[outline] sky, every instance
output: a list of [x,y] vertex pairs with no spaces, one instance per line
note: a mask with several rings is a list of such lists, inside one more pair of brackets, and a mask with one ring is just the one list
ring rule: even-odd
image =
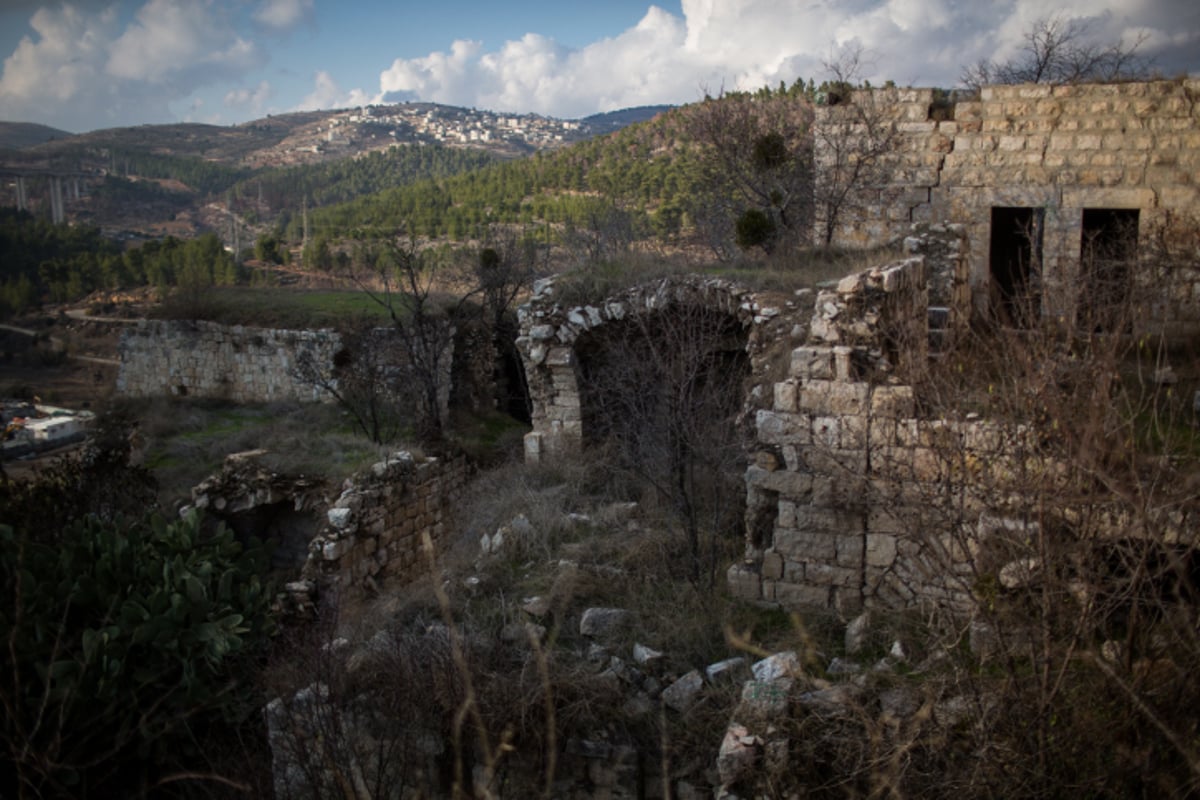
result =
[[691,103],[710,93],[826,77],[823,65],[858,47],[866,56],[862,76],[877,84],[890,79],[901,85],[953,87],[966,64],[1013,56],[1033,22],[1050,14],[1087,24],[1089,33],[1105,41],[1141,42],[1139,48],[1165,75],[1200,74],[1200,4],[1194,0],[883,0],[561,0],[93,0],[56,1],[0,0],[0,120],[35,122],[75,132],[145,123],[186,122],[234,124],[284,112],[416,100],[505,112],[573,118],[632,106]]

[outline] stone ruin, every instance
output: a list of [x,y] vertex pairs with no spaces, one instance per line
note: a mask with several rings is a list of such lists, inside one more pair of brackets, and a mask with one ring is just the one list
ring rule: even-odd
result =
[[319,596],[337,599],[349,593],[376,593],[384,580],[413,581],[430,571],[426,546],[438,553],[447,541],[452,505],[469,477],[470,469],[464,456],[435,459],[400,450],[335,488],[323,480],[277,474],[262,463],[265,450],[234,454],[226,458],[223,469],[193,489],[192,504],[241,534],[269,540],[275,545],[273,566],[294,576],[280,600],[284,611],[310,615]]
[[786,335],[795,324],[795,301],[762,297],[728,280],[682,276],[664,279],[630,289],[599,304],[565,308],[557,301],[553,279],[539,282],[530,301],[518,310],[520,333],[516,343],[523,359],[532,406],[532,430],[525,438],[526,461],[534,463],[548,457],[580,451],[588,434],[585,423],[587,395],[581,372],[580,353],[582,345],[603,346],[606,331],[641,314],[671,313],[673,308],[694,307],[708,309],[731,318],[744,334],[743,348],[751,357],[751,379],[759,382],[768,365],[755,359],[775,340]]
[[831,170],[840,156],[832,142],[851,142],[868,134],[863,114],[896,132],[892,146],[882,155],[871,181],[852,190],[836,229],[835,244],[868,247],[902,240],[913,224],[960,224],[966,240],[966,306],[973,315],[1013,316],[1013,304],[1028,303],[1035,315],[1073,319],[1088,307],[1081,299],[1101,276],[1104,259],[1088,259],[1089,250],[1099,245],[1137,266],[1121,277],[1131,291],[1144,290],[1150,296],[1141,326],[1176,337],[1200,332],[1200,273],[1194,248],[1181,244],[1187,258],[1168,264],[1161,258],[1172,237],[1194,235],[1200,219],[1200,79],[1104,84],[987,86],[973,99],[932,89],[894,88],[855,91],[846,104],[818,107],[814,124],[816,169]]

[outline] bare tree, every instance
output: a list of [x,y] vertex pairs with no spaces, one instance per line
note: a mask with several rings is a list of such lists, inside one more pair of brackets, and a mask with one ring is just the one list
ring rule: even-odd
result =
[[634,475],[640,485],[650,486],[682,530],[687,546],[690,579],[712,585],[720,533],[738,528],[741,517],[740,463],[743,451],[735,422],[746,363],[744,336],[736,319],[710,309],[673,302],[664,308],[606,327],[605,340],[579,346],[581,366],[591,396],[585,403],[585,435],[594,442],[606,442],[613,448],[615,469]]
[[517,297],[531,286],[541,267],[540,261],[544,256],[543,249],[524,231],[509,229],[489,228],[476,262],[476,281],[482,293],[482,299],[486,320],[493,330],[499,332]]
[[999,62],[983,59],[963,70],[959,80],[970,89],[977,90],[988,84],[1044,83],[1064,84],[1144,79],[1151,73],[1151,63],[1138,52],[1145,39],[1145,34],[1139,35],[1131,44],[1120,41],[1100,42],[1092,37],[1092,23],[1086,20],[1068,19],[1061,15],[1053,15],[1036,20],[1024,35],[1024,42],[1018,55],[1006,61]]
[[628,253],[635,239],[634,222],[631,214],[614,198],[585,197],[577,214],[568,220],[561,235],[563,245],[570,251],[578,255],[583,262],[596,263],[615,258]]
[[810,136],[812,108],[799,91],[764,89],[754,93],[721,91],[689,109],[687,128],[701,147],[701,168],[710,191],[694,200],[692,214],[719,258],[729,258],[736,226],[755,229],[763,235],[741,239],[748,246],[761,246],[768,250],[785,241],[805,240],[811,217],[812,150]]
[[861,190],[884,182],[887,156],[897,148],[899,138],[894,118],[885,97],[868,89],[854,91],[860,83],[866,57],[861,47],[850,47],[841,51],[823,65],[829,77],[824,86],[827,109],[819,125],[814,126],[814,168],[812,191],[821,244],[827,247],[832,244],[838,228],[845,216],[868,202],[859,197]]
[[407,374],[405,354],[398,348],[389,328],[378,328],[370,318],[343,326],[341,334],[342,347],[335,353],[331,364],[319,362],[313,350],[304,350],[297,354],[294,372],[297,379],[328,394],[352,417],[356,426],[375,444],[384,444],[394,441],[406,431],[411,421],[411,413],[405,413],[414,406],[413,388],[406,379]]
[[386,311],[406,359],[405,369],[411,381],[416,408],[416,426],[418,438],[426,442],[438,442],[444,437],[445,410],[448,400],[449,378],[456,325],[463,323],[474,313],[470,301],[481,289],[468,282],[466,290],[450,295],[449,290],[463,288],[463,276],[448,274],[452,271],[440,266],[422,252],[414,238],[397,235],[383,240],[371,281],[359,278],[359,285],[371,299]]

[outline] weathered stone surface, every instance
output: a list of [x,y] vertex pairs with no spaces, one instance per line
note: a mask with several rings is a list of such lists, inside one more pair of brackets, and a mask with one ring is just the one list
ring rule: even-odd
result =
[[675,681],[662,691],[662,700],[667,706],[678,712],[684,712],[695,702],[703,688],[703,678],[698,670],[692,670]]
[[752,672],[756,680],[762,682],[770,682],[781,678],[803,676],[803,671],[801,661],[795,651],[782,651],[757,662],[752,665]]
[[723,660],[707,666],[705,670],[705,677],[711,684],[721,680],[732,680],[738,673],[747,668],[748,664],[747,659],[739,656]]
[[858,616],[847,625],[844,635],[844,645],[847,655],[857,655],[868,646],[871,629],[871,617],[870,612],[864,612]]
[[751,680],[744,683],[739,704],[734,713],[734,718],[748,723],[765,724],[772,724],[785,718],[788,711],[788,698],[794,684],[794,678],[782,677],[769,680]]
[[998,578],[1000,584],[1003,588],[1011,590],[1027,587],[1035,581],[1040,575],[1042,566],[1041,559],[1034,557],[1019,559],[1008,563],[1000,570]]
[[635,643],[632,652],[634,660],[637,664],[644,666],[652,666],[661,662],[664,656],[663,653],[638,643]]
[[745,726],[732,722],[728,727],[719,749],[717,767],[720,781],[723,786],[731,786],[746,777],[759,761],[762,742],[757,736],[752,735]]
[[538,618],[545,617],[551,610],[551,601],[549,597],[541,596],[535,596],[523,599],[521,607],[524,612]]
[[629,630],[633,620],[633,615],[625,609],[592,607],[585,610],[581,616],[580,627],[580,634],[595,639],[610,640]]

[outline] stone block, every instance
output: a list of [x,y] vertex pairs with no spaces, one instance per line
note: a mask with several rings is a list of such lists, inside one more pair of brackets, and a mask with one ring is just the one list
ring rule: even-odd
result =
[[[780,554],[787,557],[785,561],[799,562],[808,560],[831,561],[836,558],[836,534],[827,532],[802,531],[786,528],[777,528],[774,534],[773,548]],[[786,564],[783,569],[786,574],[791,575]]]
[[806,502],[811,495],[813,483],[813,476],[807,473],[794,471],[790,469],[782,469],[762,475],[756,475],[752,484],[768,490],[779,492],[780,496],[795,502]]
[[840,415],[851,415],[858,414],[865,410],[870,392],[870,384],[862,383],[831,383],[828,390],[827,409],[825,413]]
[[753,601],[762,599],[764,595],[762,577],[752,566],[738,563],[733,565],[727,570],[726,579],[731,594],[736,598]]
[[912,386],[880,386],[871,391],[870,410],[872,415],[891,418],[901,418],[912,417],[915,412],[915,400]]
[[894,563],[897,553],[897,540],[895,536],[887,533],[869,533],[866,538],[865,560],[868,567],[883,568],[888,568]]
[[835,563],[839,566],[858,569],[863,562],[864,550],[864,540],[862,534],[856,533],[835,537],[836,554]]
[[830,449],[835,449],[839,448],[841,421],[840,417],[815,417],[812,424],[813,444]]
[[817,586],[841,586],[846,587],[855,586],[859,583],[861,576],[860,569],[821,563],[807,562],[804,569],[804,577],[805,583]]
[[687,710],[694,704],[703,688],[703,679],[698,670],[692,670],[663,690],[662,697],[664,704],[676,711],[681,713]]
[[771,580],[779,580],[783,578],[784,572],[784,560],[781,554],[773,551],[769,551],[763,554],[762,565],[762,577]]
[[797,387],[794,381],[789,381],[774,384],[774,407],[776,411],[780,411],[794,413],[797,411]]
[[868,426],[866,417],[856,416],[841,417],[841,427],[839,441],[839,446],[844,449],[866,448],[867,443],[867,436]]
[[827,347],[800,347],[792,351],[790,366],[790,375],[793,377],[814,380],[827,380],[833,377],[832,349]]
[[593,607],[584,610],[580,623],[580,634],[589,638],[606,639],[612,639],[628,629],[632,625],[633,619],[632,613],[626,609]]

